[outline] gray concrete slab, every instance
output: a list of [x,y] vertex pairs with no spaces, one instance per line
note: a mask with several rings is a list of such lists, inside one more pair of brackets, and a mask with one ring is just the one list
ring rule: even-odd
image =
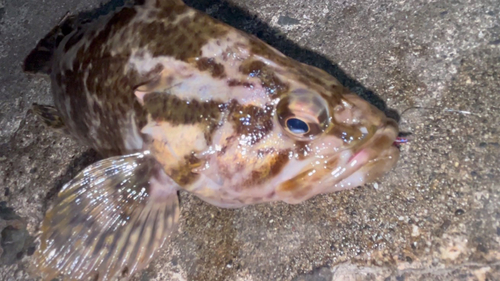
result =
[[[233,0],[231,5],[219,1],[189,0],[190,4],[262,38],[293,58],[318,66],[336,75],[349,87],[375,102],[399,112],[401,129],[412,133],[411,142],[403,146],[401,160],[396,168],[376,183],[349,191],[317,197],[301,205],[271,204],[254,206],[236,210],[217,209],[185,193],[181,193],[182,215],[179,232],[149,268],[136,276],[135,280],[453,280],[500,280],[500,78],[500,2],[496,0],[397,1],[373,0],[324,1],[270,0]],[[55,1],[28,0],[8,1],[0,0],[0,201],[4,201],[0,207],[1,254],[0,280],[36,280],[28,276],[27,267],[33,249],[32,240],[47,208],[58,189],[81,169],[97,159],[96,155],[67,137],[45,130],[28,110],[33,102],[51,104],[51,98],[48,80],[24,76],[20,67],[22,59],[67,11],[76,12],[96,7],[100,1],[59,0]]]

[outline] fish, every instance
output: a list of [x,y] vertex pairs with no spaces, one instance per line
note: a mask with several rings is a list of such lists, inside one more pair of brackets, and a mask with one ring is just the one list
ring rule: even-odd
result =
[[315,196],[349,189],[371,182],[391,170],[399,160],[399,151],[395,144],[399,132],[397,122],[347,88],[325,71],[289,58],[256,37],[232,27],[184,4],[181,0],[143,0],[88,21],[80,21],[72,16],[66,17],[46,35],[26,57],[23,68],[26,73],[44,75],[50,78],[54,105],[33,105],[33,110],[47,126],[66,134],[99,153],[102,159],[86,167],[62,187],[41,223],[38,248],[33,256],[33,267],[38,275],[47,280],[58,277],[64,280],[109,280],[116,277],[127,279],[145,268],[176,232],[180,214],[179,192],[189,192],[209,204],[222,208],[238,208],[250,205],[281,201],[290,204],[298,204]]

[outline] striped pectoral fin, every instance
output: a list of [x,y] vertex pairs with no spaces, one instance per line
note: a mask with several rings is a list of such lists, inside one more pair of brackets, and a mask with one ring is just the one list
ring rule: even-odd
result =
[[64,280],[108,280],[114,277],[128,278],[136,272],[146,267],[151,259],[167,240],[177,225],[179,216],[179,203],[177,193],[177,184],[170,179],[153,157],[146,153],[138,153],[130,155],[110,158],[95,163],[81,172],[60,191],[55,206],[48,211],[41,227],[40,246],[35,255],[35,267],[45,280],[60,277]]

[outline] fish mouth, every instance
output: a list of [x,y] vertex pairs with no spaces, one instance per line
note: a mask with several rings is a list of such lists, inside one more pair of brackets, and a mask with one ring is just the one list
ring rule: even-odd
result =
[[398,127],[396,122],[389,118],[386,123],[382,126],[367,140],[360,146],[348,149],[340,153],[340,157],[337,168],[331,174],[335,180],[336,184],[327,191],[329,192],[352,188],[371,182],[388,172],[392,168],[394,167],[398,160],[400,151],[395,142],[398,136]]

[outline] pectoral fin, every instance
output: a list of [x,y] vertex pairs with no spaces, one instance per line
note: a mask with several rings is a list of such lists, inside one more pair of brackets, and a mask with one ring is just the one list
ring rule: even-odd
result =
[[126,279],[136,272],[146,267],[153,256],[163,245],[177,225],[179,214],[179,205],[177,193],[177,185],[164,173],[162,168],[149,153],[138,153],[131,155],[109,158],[93,164],[81,172],[71,181],[64,186],[60,192],[54,207],[48,211],[42,224],[40,247],[35,256],[36,266],[46,281],[59,276],[66,280],[107,280],[118,276]]

